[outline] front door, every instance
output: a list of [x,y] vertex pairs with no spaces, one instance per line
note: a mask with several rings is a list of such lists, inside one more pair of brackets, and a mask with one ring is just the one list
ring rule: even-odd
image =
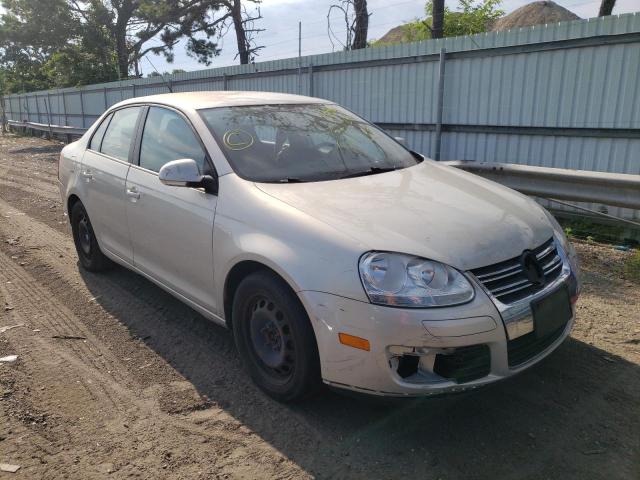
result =
[[175,110],[153,106],[148,111],[140,144],[138,165],[132,164],[126,180],[127,216],[134,257],[134,265],[143,272],[175,291],[211,311],[215,311],[215,293],[213,287],[213,226],[217,197],[197,188],[166,186],[159,181],[158,172],[165,163],[174,160],[188,158],[195,160],[203,173],[212,173],[205,150],[197,135],[185,118]]

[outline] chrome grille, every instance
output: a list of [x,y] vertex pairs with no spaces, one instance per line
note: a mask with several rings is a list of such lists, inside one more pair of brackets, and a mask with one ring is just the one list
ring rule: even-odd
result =
[[[523,270],[519,256],[511,259],[488,266],[475,269],[471,271],[482,284],[499,300],[505,304],[509,304],[529,296],[543,289],[545,285],[539,286],[530,282]],[[547,286],[562,273],[562,261],[557,251],[554,241],[551,239],[540,246],[532,250],[543,269]]]

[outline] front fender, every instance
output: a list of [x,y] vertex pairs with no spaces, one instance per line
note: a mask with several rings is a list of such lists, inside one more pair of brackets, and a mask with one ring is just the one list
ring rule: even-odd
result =
[[263,264],[277,273],[296,291],[320,291],[368,302],[366,295],[360,281],[357,262],[366,248],[327,225],[312,218],[306,214],[264,193],[251,183],[231,174],[220,177],[219,201],[214,226],[214,279],[217,295],[217,304],[222,311],[225,281],[232,268],[240,262],[249,260]]

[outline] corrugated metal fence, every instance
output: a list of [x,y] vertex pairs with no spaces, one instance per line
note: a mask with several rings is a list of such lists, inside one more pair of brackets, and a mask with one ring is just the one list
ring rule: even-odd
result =
[[[310,56],[177,74],[167,78],[175,91],[214,90],[255,90],[297,93],[329,99],[342,104],[406,140],[413,149],[436,157],[438,130],[441,130],[441,159],[488,161],[624,173],[640,174],[640,13],[600,18],[537,26],[509,31],[427,41],[394,46]],[[167,85],[158,77],[8,96],[4,100],[7,119],[87,127],[108,107],[126,98],[167,92]]]

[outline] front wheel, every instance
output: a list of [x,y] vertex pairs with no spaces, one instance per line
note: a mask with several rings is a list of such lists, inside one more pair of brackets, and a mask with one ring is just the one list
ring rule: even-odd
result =
[[239,285],[233,301],[232,318],[233,331],[236,345],[242,361],[255,383],[267,394],[280,401],[295,401],[305,398],[317,390],[321,384],[318,349],[312,327],[304,309],[295,294],[283,280],[267,271],[260,271],[247,276]]
[[71,210],[71,224],[73,237],[78,256],[82,267],[89,271],[96,272],[105,270],[111,266],[110,260],[101,252],[92,226],[88,215],[82,203],[78,201],[73,206]]

